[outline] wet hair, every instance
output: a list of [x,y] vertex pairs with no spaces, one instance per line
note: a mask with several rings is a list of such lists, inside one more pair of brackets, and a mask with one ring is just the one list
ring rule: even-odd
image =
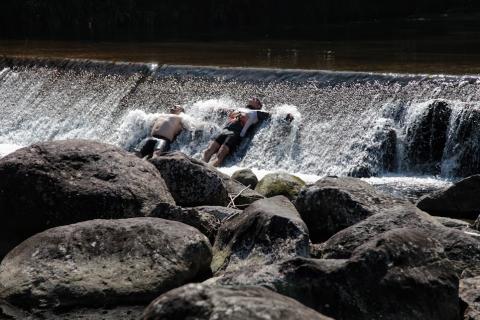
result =
[[257,110],[262,108],[263,106],[263,105],[259,98],[255,97],[252,97],[248,100],[252,100],[258,103],[258,107],[255,107],[249,104],[247,104],[247,108],[250,109],[252,109]]
[[183,112],[185,112],[185,110],[182,106],[178,105],[173,106],[171,109],[170,107],[170,111],[169,109],[170,113],[174,113],[178,111]]

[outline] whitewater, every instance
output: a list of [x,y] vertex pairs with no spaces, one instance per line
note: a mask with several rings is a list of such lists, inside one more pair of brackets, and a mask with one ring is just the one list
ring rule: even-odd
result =
[[[81,138],[106,142],[131,150],[149,131],[158,114],[165,112],[173,104],[182,104],[186,110],[184,118],[185,128],[171,147],[199,159],[211,139],[220,131],[225,120],[220,110],[242,108],[249,97],[258,96],[273,117],[257,127],[254,135],[244,141],[237,151],[225,164],[221,171],[230,173],[239,168],[252,168],[260,177],[269,172],[280,170],[296,174],[310,183],[325,175],[358,176],[390,190],[409,190],[415,186],[425,191],[445,186],[463,175],[474,173],[480,168],[480,129],[479,123],[480,77],[472,76],[418,75],[294,70],[204,67],[121,63],[80,60],[55,60],[4,58],[0,60],[0,158],[18,148],[42,141]],[[416,164],[418,140],[429,121],[431,105],[439,101],[448,106],[448,118],[445,124],[445,139],[440,155],[429,160],[422,167]],[[295,119],[290,125],[283,120],[287,113],[292,113]]]

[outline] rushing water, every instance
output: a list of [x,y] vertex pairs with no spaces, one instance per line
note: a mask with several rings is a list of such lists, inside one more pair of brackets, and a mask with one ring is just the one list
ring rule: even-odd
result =
[[[328,175],[382,176],[402,187],[403,177],[413,177],[413,182],[426,174],[439,176],[431,183],[443,186],[449,182],[443,179],[474,173],[480,168],[480,132],[479,125],[480,78],[475,76],[460,76],[389,74],[268,69],[197,67],[145,64],[129,64],[67,60],[3,59],[0,63],[0,153],[13,149],[12,145],[23,146],[36,142],[59,139],[80,138],[93,139],[111,143],[130,149],[147,134],[157,114],[165,111],[171,105],[180,103],[186,107],[185,128],[172,147],[199,158],[211,138],[220,130],[224,120],[220,109],[242,107],[248,97],[255,95],[261,98],[273,118],[258,127],[255,135],[243,143],[237,153],[226,162],[225,167],[252,167],[261,171],[285,170],[309,177]],[[420,166],[414,161],[425,158],[419,153],[432,151],[417,141],[436,138],[422,132],[436,121],[428,122],[431,106],[435,101],[443,103],[448,107],[448,116],[445,121],[445,136],[439,157],[430,158]],[[282,119],[288,113],[294,114],[295,119],[290,125]]]

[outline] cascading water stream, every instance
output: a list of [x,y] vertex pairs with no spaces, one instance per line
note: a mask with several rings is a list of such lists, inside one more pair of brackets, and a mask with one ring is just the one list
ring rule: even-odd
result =
[[[87,61],[2,59],[0,64],[0,143],[3,149],[11,150],[11,145],[25,146],[35,142],[57,139],[80,138],[93,139],[115,144],[129,149],[149,132],[157,113],[165,112],[172,104],[183,104],[186,108],[186,127],[172,147],[199,158],[211,138],[221,129],[225,117],[218,109],[242,107],[249,96],[261,97],[272,118],[259,126],[255,135],[243,143],[237,153],[227,161],[226,166],[252,167],[268,171],[282,169],[293,172],[315,175],[331,175],[380,176],[391,174],[458,176],[480,172],[480,134],[479,123],[480,79],[475,77],[431,76],[310,71],[174,66],[157,66],[137,64],[118,64]],[[294,113],[295,119],[290,125],[282,120],[287,113]],[[441,102],[447,107],[438,111],[436,105]],[[435,140],[444,134],[445,139]]]

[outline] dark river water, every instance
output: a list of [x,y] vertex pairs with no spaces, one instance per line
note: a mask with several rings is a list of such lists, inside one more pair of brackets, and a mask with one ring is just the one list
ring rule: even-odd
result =
[[402,40],[313,42],[299,41],[262,41],[240,42],[179,42],[145,43],[62,42],[42,41],[0,41],[0,55],[38,57],[57,57],[119,61],[150,62],[160,64],[180,64],[214,66],[253,67],[307,69],[409,73],[444,74],[480,74],[480,38],[475,34],[458,33],[443,37],[431,37]]

